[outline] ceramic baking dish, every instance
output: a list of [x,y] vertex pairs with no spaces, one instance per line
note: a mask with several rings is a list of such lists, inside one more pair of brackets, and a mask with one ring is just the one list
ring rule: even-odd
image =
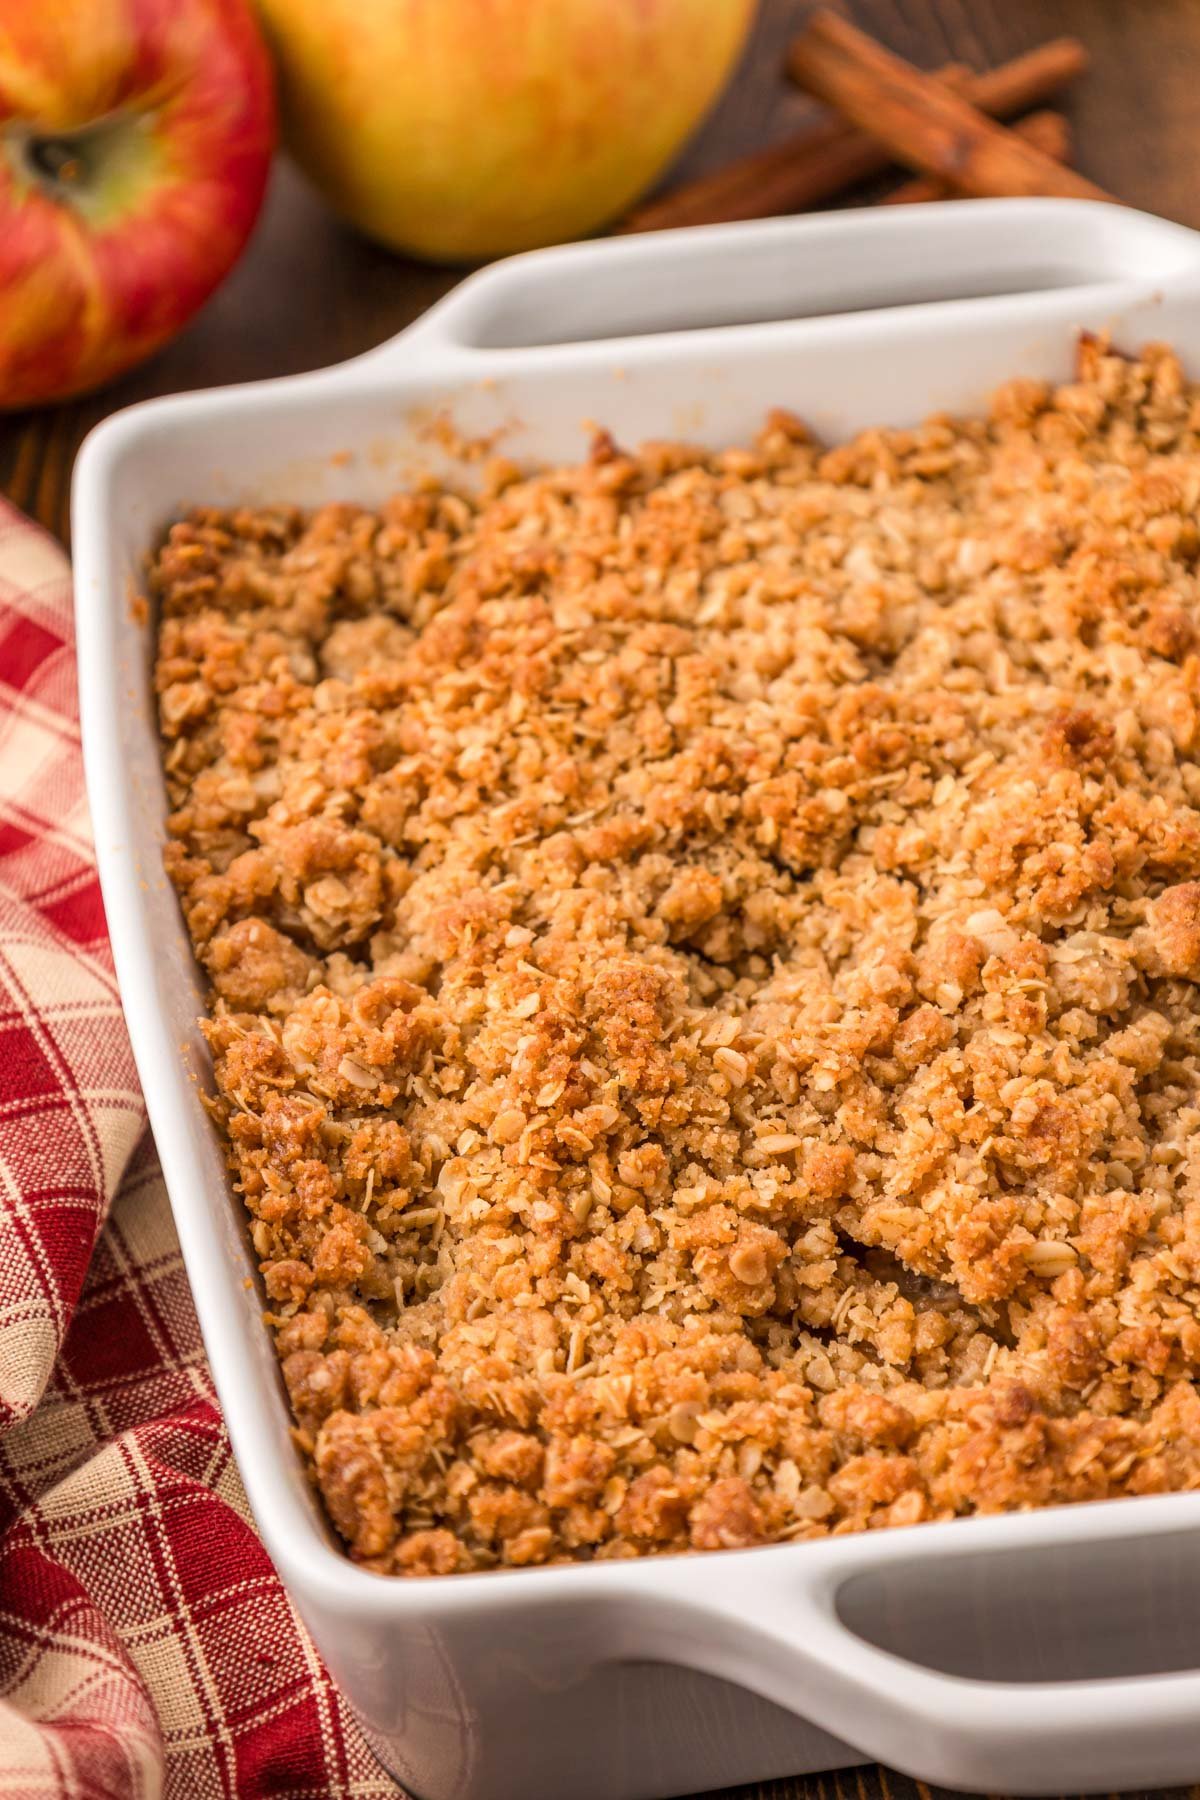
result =
[[1129,211],[1074,202],[997,201],[777,221],[575,246],[514,259],[472,277],[408,331],[368,356],[311,376],[151,402],[108,420],[89,439],[78,462],[73,511],[85,756],[103,886],[129,1026],[215,1379],[254,1513],[281,1577],[386,1764],[419,1800],[641,1800],[875,1758],[950,1786],[1033,1792],[1150,1786],[1200,1778],[1200,1495],[1124,1501],[714,1555],[397,1582],[354,1568],[336,1548],[296,1458],[243,1220],[199,1097],[209,1071],[197,1023],[204,995],[160,857],[164,801],[149,673],[151,627],[129,600],[148,545],[186,502],[377,500],[416,471],[447,466],[430,423],[446,410],[465,435],[502,430],[507,454],[553,460],[578,457],[593,419],[625,440],[679,433],[719,444],[746,438],[775,403],[797,410],[826,438],[947,408],[974,409],[1010,374],[1067,377],[1079,328],[1110,329],[1119,345],[1168,338],[1200,375],[1200,236]]

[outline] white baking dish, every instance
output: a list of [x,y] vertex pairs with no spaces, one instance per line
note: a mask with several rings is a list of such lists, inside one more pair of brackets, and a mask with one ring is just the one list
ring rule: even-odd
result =
[[1011,201],[827,216],[576,246],[517,259],[471,278],[413,328],[371,355],[313,376],[148,403],[107,421],[87,441],[75,476],[74,521],[85,754],[104,892],[129,1026],[218,1390],[254,1512],[281,1577],[388,1766],[422,1800],[636,1800],[876,1758],[952,1786],[1031,1791],[1151,1786],[1200,1776],[1200,1495],[1126,1501],[721,1555],[400,1582],[356,1569],[337,1551],[296,1459],[244,1227],[198,1094],[209,1073],[197,1028],[203,993],[160,857],[163,796],[148,672],[150,629],[129,602],[147,545],[187,501],[380,499],[416,468],[445,466],[428,424],[445,407],[465,434],[505,428],[508,453],[557,460],[581,453],[585,420],[603,421],[622,440],[681,433],[720,443],[748,437],[770,404],[791,406],[830,439],[874,423],[911,423],[934,408],[974,409],[1009,374],[1067,376],[1077,328],[1112,329],[1119,344],[1169,338],[1200,374],[1200,236],[1128,211],[1073,202]]

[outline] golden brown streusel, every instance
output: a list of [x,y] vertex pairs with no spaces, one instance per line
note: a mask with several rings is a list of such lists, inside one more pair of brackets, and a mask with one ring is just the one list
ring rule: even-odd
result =
[[1163,348],[1128,363],[1089,341],[1072,385],[1011,384],[984,418],[873,432],[824,452],[786,414],[773,415],[754,447],[716,454],[659,443],[630,455],[603,437],[588,464],[524,477],[499,465],[477,500],[429,486],[368,510],[198,511],[172,530],[152,569],[161,618],[157,672],[171,801],[169,862],[213,995],[209,1029],[230,1163],[247,1207],[301,1442],[338,1531],[371,1568],[415,1574],[747,1544],[1200,1483],[1200,1009],[1200,575],[1200,396]]

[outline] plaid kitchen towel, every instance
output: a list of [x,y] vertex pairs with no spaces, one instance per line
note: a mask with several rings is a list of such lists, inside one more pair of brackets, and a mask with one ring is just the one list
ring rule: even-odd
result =
[[0,503],[0,1796],[122,1800],[127,1796],[372,1798],[397,1794],[370,1755],[283,1592],[254,1530],[208,1372],[118,1002],[90,839],[79,743],[69,572],[61,552],[29,522]]

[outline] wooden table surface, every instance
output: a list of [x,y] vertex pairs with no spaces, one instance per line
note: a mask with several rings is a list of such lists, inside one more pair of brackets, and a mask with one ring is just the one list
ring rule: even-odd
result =
[[[149,395],[308,370],[358,353],[394,334],[454,283],[455,273],[423,267],[375,249],[338,225],[287,166],[279,166],[260,229],[239,268],[189,330],[149,364],[103,394],[58,408],[26,412],[0,421],[0,490],[66,541],[71,465],[83,436],[105,413]],[[851,0],[844,10],[892,47],[927,67],[957,59],[985,67],[1061,31],[1080,35],[1093,53],[1094,68],[1068,102],[1079,168],[1099,184],[1133,204],[1200,229],[1200,0]],[[760,0],[760,15],[738,74],[724,98],[679,165],[682,173],[695,174],[781,135],[810,116],[810,104],[779,77],[782,48],[808,11],[806,0]],[[876,1767],[728,1791],[727,1800],[923,1800],[943,1793]],[[1046,1792],[1054,1792],[1054,1770],[1047,1767]],[[1176,1792],[1200,1800],[1200,1787]]]

